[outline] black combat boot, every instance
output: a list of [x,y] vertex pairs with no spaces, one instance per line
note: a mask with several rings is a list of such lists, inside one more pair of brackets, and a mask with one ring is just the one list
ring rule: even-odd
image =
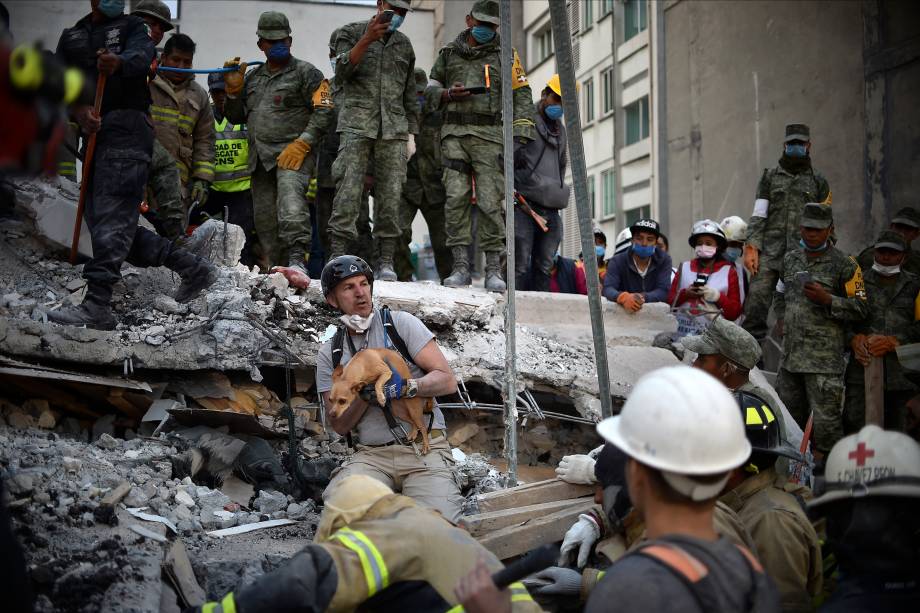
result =
[[506,288],[506,284],[501,275],[502,270],[501,261],[501,253],[497,251],[484,253],[486,257],[485,278],[485,289],[489,291],[500,292],[505,292]]
[[378,258],[378,267],[375,276],[375,280],[384,281],[396,281],[398,277],[394,269],[394,261],[395,239],[390,238],[386,239],[382,239],[380,243],[380,254]]
[[86,295],[82,304],[48,312],[47,316],[50,321],[64,325],[83,326],[93,329],[109,331],[115,329],[116,323],[111,307],[112,288],[94,283],[88,286]]
[[174,246],[163,264],[178,274],[182,279],[182,283],[175,293],[174,298],[179,303],[189,302],[214,283],[219,276],[217,268],[207,260],[197,256],[183,249]]
[[442,281],[443,285],[449,287],[461,287],[471,285],[472,281],[470,272],[468,250],[467,246],[453,246],[452,251],[454,264],[452,273]]

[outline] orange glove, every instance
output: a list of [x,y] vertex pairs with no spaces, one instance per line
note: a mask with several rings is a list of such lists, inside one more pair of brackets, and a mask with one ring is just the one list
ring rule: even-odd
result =
[[883,356],[888,353],[894,351],[899,344],[897,338],[893,336],[872,335],[868,337],[867,342],[868,350],[871,355],[877,357]]
[[751,244],[745,244],[744,249],[743,262],[744,266],[752,275],[756,275],[759,271],[759,250]]
[[287,170],[299,170],[311,148],[308,143],[298,138],[290,143],[286,147],[277,158],[278,167]]
[[854,336],[850,344],[852,350],[855,358],[858,362],[864,366],[867,366],[871,358],[866,344],[867,336],[862,334],[859,334]]
[[642,305],[641,301],[637,297],[636,295],[628,292],[620,292],[616,302],[629,312],[634,313],[640,310]]
[[238,67],[238,71],[224,73],[224,78],[225,90],[228,96],[236,97],[242,92],[247,65],[245,62],[241,63],[239,56],[225,62],[224,68],[234,67]]

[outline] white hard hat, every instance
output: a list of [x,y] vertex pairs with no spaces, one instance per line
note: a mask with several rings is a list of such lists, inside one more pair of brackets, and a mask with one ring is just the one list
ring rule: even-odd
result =
[[613,252],[610,257],[628,249],[632,241],[632,233],[630,228],[626,228],[617,235]]
[[695,239],[701,235],[711,235],[715,237],[721,249],[725,249],[727,245],[726,237],[721,227],[715,222],[709,219],[705,219],[696,222],[693,224],[688,242],[692,249],[695,245]]
[[739,216],[731,216],[724,219],[720,226],[727,240],[730,241],[744,242],[746,238],[748,224]]
[[834,445],[827,458],[823,491],[819,496],[808,503],[809,508],[844,499],[872,496],[892,496],[920,498],[920,444],[904,433],[884,430],[874,425],[867,425],[858,433],[843,438]]
[[[682,365],[658,369],[642,377],[627,400],[620,415],[603,420],[596,426],[600,435],[639,462],[661,471],[664,478],[671,487],[694,500],[705,500],[716,497],[725,486],[730,471],[742,464],[749,458],[752,448],[745,434],[745,427],[734,399],[722,383],[700,369]],[[692,476],[715,475],[726,473],[722,480],[706,483],[695,480]]]

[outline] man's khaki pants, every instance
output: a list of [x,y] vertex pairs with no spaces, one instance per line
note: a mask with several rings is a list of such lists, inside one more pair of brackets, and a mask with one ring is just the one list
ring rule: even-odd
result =
[[356,446],[356,453],[334,472],[332,478],[323,495],[324,499],[334,488],[338,481],[349,475],[362,474],[375,478],[397,492],[409,497],[423,505],[438,511],[447,519],[456,524],[461,514],[461,506],[463,501],[453,469],[455,463],[448,443],[444,435],[430,440],[430,453],[418,457],[411,446],[393,445],[382,447]]

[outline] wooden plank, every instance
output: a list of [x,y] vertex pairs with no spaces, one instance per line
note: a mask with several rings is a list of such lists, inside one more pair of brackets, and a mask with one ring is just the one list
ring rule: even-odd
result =
[[577,498],[593,494],[594,487],[590,485],[580,485],[570,484],[556,478],[489,493],[483,494],[477,497],[478,509],[482,513],[532,505],[547,502]]
[[132,485],[126,481],[122,481],[118,486],[106,493],[101,502],[102,505],[113,506],[122,500],[130,492]]
[[502,560],[523,554],[532,549],[541,545],[561,541],[569,528],[577,521],[578,515],[585,512],[595,504],[591,498],[585,498],[578,504],[574,504],[566,509],[527,521],[519,525],[512,525],[490,533],[478,539],[481,544]]
[[569,500],[554,501],[527,506],[460,517],[459,525],[471,533],[475,538],[502,528],[513,525],[519,525],[528,520],[540,517],[567,509],[569,507],[577,505],[581,508],[584,503],[584,499],[567,499]]
[[884,429],[884,357],[872,357],[868,365],[864,370],[865,396],[865,425],[876,425]]
[[206,594],[198,583],[190,562],[187,552],[181,539],[176,539],[169,550],[163,564],[163,569],[178,593],[186,607],[198,607],[206,602]]

